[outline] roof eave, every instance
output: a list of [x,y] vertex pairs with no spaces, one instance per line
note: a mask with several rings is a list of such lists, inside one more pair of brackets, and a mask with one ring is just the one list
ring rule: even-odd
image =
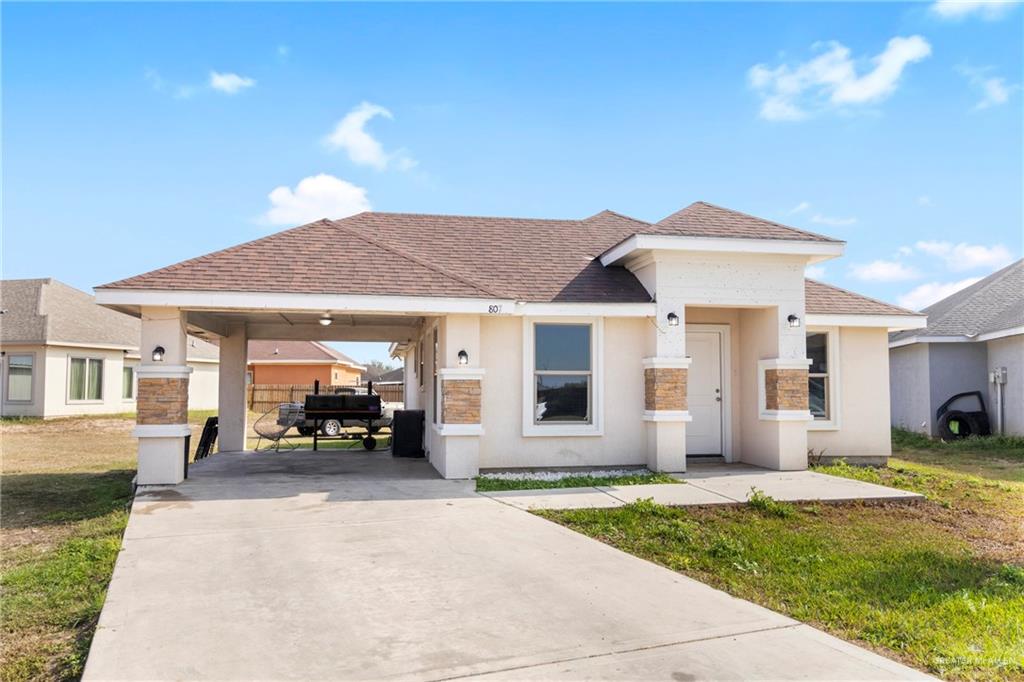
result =
[[599,257],[604,266],[620,264],[641,252],[653,251],[774,255],[793,255],[806,257],[809,263],[815,263],[841,256],[845,249],[845,242],[831,241],[706,237],[675,235],[656,235],[634,234],[606,251]]
[[927,324],[927,317],[923,315],[885,314],[817,313],[806,313],[806,326],[860,327],[877,328],[883,328],[891,332],[925,328]]

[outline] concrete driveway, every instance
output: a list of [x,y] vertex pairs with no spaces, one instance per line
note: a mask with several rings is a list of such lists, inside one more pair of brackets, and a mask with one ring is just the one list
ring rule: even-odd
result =
[[291,454],[219,454],[193,467],[188,482],[171,489],[147,489],[137,497],[85,671],[87,680],[449,679],[474,676],[529,680],[570,679],[917,679],[924,675],[782,616],[602,544],[516,508],[474,493],[472,483],[440,480],[425,462],[370,455],[307,452]]

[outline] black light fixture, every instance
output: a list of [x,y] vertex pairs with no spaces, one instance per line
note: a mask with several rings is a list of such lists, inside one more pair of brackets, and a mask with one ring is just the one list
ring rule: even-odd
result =
[[669,326],[675,327],[679,325],[679,318],[677,314],[673,312],[669,312],[667,316],[667,321]]
[[165,349],[161,346],[158,346],[153,349],[152,354],[152,360],[155,362],[162,362],[165,353]]
[[325,313],[318,319],[318,323],[322,326],[327,326],[332,325],[333,319],[330,315]]
[[801,321],[799,317],[794,314],[790,314],[787,319],[790,328],[799,328],[801,325]]
[[469,358],[468,354],[466,350],[460,350],[458,354],[458,361],[459,365],[463,365],[463,366],[468,364]]

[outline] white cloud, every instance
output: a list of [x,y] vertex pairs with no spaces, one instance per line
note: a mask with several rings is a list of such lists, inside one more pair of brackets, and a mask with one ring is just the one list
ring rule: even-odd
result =
[[941,259],[951,271],[964,271],[981,268],[994,270],[1009,264],[1013,259],[1013,255],[1005,246],[998,244],[990,247],[982,245],[975,245],[964,243],[953,244],[945,241],[919,241],[915,245],[918,251]]
[[826,225],[832,227],[841,227],[855,224],[858,220],[854,217],[847,217],[845,218],[835,217],[819,214],[815,214],[810,219],[812,223]]
[[934,303],[943,299],[956,292],[981,280],[980,276],[947,283],[931,282],[917,286],[909,292],[899,297],[898,304],[903,307],[913,310],[920,310]]
[[789,212],[790,215],[800,213],[805,211],[811,207],[810,202],[802,201],[791,209]]
[[1008,14],[1019,0],[938,0],[931,5],[930,10],[933,14],[943,19],[952,20],[961,20],[969,16],[976,15],[986,20],[997,20]]
[[330,150],[344,150],[353,163],[370,166],[378,170],[385,170],[390,164],[402,171],[408,171],[418,163],[402,150],[392,153],[385,152],[382,146],[365,128],[372,119],[378,116],[389,120],[393,119],[392,113],[384,107],[364,101],[354,108],[339,121],[332,132],[324,138],[324,143]]
[[871,59],[872,68],[860,75],[849,48],[837,42],[819,43],[811,47],[827,50],[807,61],[793,65],[785,64],[772,68],[762,64],[755,65],[748,72],[748,83],[762,96],[761,117],[770,120],[801,120],[821,110],[868,104],[884,100],[894,92],[905,68],[910,64],[926,58],[931,54],[931,46],[921,35],[894,37],[888,41],[885,50]]
[[913,253],[913,249],[908,246],[902,246],[897,249],[898,255],[904,256],[908,256]]
[[252,87],[257,83],[253,78],[244,77],[234,73],[220,73],[212,70],[209,75],[209,86],[213,89],[224,93],[233,95],[244,89]]
[[276,225],[294,225],[308,223],[321,218],[338,219],[372,209],[365,189],[325,173],[304,178],[296,186],[294,190],[286,186],[276,187],[268,196],[272,206],[263,217],[264,222]]
[[282,44],[277,46],[276,51],[277,54],[280,58],[285,59],[290,55],[290,46]]
[[922,195],[917,198],[917,204],[924,207],[932,205],[932,200],[930,196],[926,195]]
[[992,75],[993,66],[977,68],[964,65],[956,66],[957,72],[964,76],[972,87],[980,93],[981,99],[974,105],[973,110],[981,110],[1006,103],[1014,91],[1019,89],[1020,85],[1008,84],[1004,78]]
[[807,266],[805,269],[805,276],[814,279],[822,279],[825,275],[826,271],[824,266]]
[[859,280],[877,282],[891,282],[911,280],[919,277],[919,273],[914,269],[897,261],[876,260],[870,263],[851,266],[851,275]]

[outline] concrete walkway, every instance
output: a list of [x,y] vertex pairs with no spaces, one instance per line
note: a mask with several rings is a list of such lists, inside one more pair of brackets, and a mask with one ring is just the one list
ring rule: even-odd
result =
[[443,679],[485,677],[524,680],[579,679],[828,679],[832,680],[921,679],[922,674],[762,608],[474,492],[473,483],[439,480],[425,462],[372,454],[298,452],[286,454],[219,454],[193,467],[189,481],[177,487],[142,489],[136,499],[84,675],[87,680]]
[[520,509],[563,509],[617,507],[646,498],[665,505],[684,506],[745,503],[755,488],[777,500],[799,502],[823,501],[827,502],[850,501],[910,501],[924,499],[920,494],[884,486],[807,471],[779,472],[743,465],[694,466],[685,474],[676,475],[684,484],[657,484],[608,487],[590,487],[492,492],[482,494]]

